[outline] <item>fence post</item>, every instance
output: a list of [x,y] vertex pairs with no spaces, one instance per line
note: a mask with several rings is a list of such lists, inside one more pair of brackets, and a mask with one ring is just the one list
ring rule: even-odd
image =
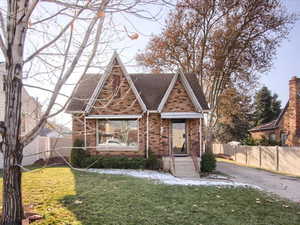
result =
[[245,146],[245,150],[246,162],[246,166],[248,163],[248,148],[249,147]]
[[276,171],[279,171],[279,148],[280,147],[276,146]]
[[261,146],[259,146],[259,161],[260,169],[262,166],[262,153]]
[[235,146],[234,147],[234,159],[236,162],[236,148],[238,148],[238,145],[237,145]]

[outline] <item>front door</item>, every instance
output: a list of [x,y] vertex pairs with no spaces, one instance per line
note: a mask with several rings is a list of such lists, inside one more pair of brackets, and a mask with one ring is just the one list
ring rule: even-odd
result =
[[186,155],[188,152],[187,138],[186,131],[186,124],[185,120],[173,120],[172,123],[172,133],[171,146],[172,154],[180,156],[181,155]]

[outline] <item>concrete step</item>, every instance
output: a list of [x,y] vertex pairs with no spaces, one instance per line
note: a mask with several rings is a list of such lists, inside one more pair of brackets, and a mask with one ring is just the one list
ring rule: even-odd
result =
[[[175,171],[173,171],[175,176],[179,177],[188,178],[199,178],[199,174],[200,173],[196,172],[194,165],[193,160],[191,157],[176,157],[174,158],[175,166]],[[199,163],[199,160],[198,161]]]

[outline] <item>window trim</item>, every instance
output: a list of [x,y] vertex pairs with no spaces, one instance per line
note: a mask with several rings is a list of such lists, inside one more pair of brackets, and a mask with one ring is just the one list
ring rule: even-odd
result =
[[126,147],[122,146],[118,146],[100,145],[99,142],[99,131],[98,127],[99,123],[100,120],[127,120],[125,121],[131,120],[135,120],[133,119],[104,119],[105,118],[101,119],[96,119],[96,150],[99,151],[139,151],[139,119],[136,119],[137,123],[137,146],[133,147],[127,146]]

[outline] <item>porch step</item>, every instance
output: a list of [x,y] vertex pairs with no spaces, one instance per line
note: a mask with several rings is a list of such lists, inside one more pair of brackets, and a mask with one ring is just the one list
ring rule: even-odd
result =
[[[174,157],[175,167],[175,172],[173,166],[169,165],[171,166],[171,171],[176,177],[189,178],[199,178],[199,174],[195,169],[193,161],[191,157]],[[199,158],[197,161],[198,161],[199,164]],[[170,159],[168,160],[173,160],[171,159]]]

